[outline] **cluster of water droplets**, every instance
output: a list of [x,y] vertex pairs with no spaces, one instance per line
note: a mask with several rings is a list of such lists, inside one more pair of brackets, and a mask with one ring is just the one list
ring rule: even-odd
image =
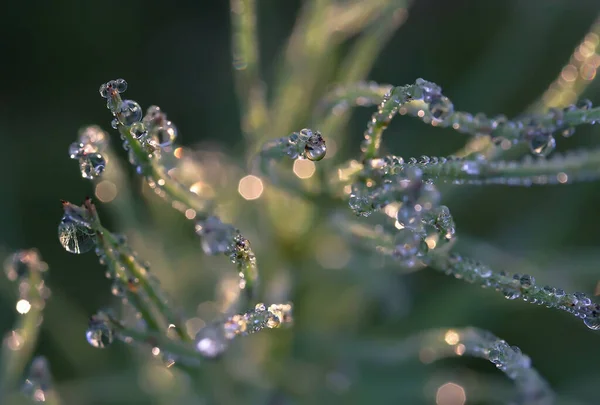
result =
[[210,216],[197,222],[195,227],[197,235],[201,237],[201,247],[206,254],[211,255],[225,254],[230,258],[231,262],[238,267],[240,279],[240,289],[244,289],[248,283],[255,284],[258,278],[258,271],[256,265],[256,258],[251,248],[250,243],[232,224],[223,223],[217,216]]
[[395,212],[396,226],[399,230],[396,235],[396,247],[393,254],[405,268],[413,268],[421,264],[428,251],[452,240],[455,234],[454,222],[449,210],[446,206],[441,205],[441,194],[433,183],[424,179],[423,172],[418,166],[400,166],[398,161],[386,159],[373,159],[366,162],[367,166],[362,174],[362,179],[353,184],[349,198],[349,205],[358,216],[370,216],[374,211],[382,209],[391,204],[401,203]]
[[305,128],[298,132],[294,132],[290,136],[277,139],[267,142],[262,149],[261,154],[264,158],[277,159],[286,156],[292,159],[307,159],[313,161],[317,161],[321,160],[325,157],[327,149],[325,141],[320,132]]
[[512,346],[503,340],[486,331],[473,328],[448,330],[439,341],[454,347],[453,352],[460,355],[466,354],[488,360],[515,382],[518,392],[517,403],[523,403],[542,405],[548,405],[553,403],[554,394],[545,380],[532,367],[531,359],[516,346]]
[[100,176],[104,172],[106,165],[106,160],[103,154],[107,146],[108,140],[108,135],[103,130],[96,126],[89,126],[80,130],[77,141],[73,143],[69,146],[69,157],[78,161],[82,177],[88,179],[93,179]]
[[228,318],[223,322],[217,322],[207,325],[198,332],[195,338],[195,349],[203,356],[209,358],[215,358],[222,354],[227,348],[231,340],[238,336],[243,336],[261,331],[266,328],[273,329],[292,322],[292,304],[274,304],[268,307],[261,303],[257,303],[254,309],[243,314],[237,314]]
[[37,356],[32,360],[27,377],[23,383],[21,389],[23,394],[34,402],[45,402],[49,401],[49,396],[53,394],[53,387],[52,378],[47,358],[41,356]]
[[448,259],[441,267],[446,273],[468,282],[478,284],[485,288],[492,288],[503,293],[508,300],[521,299],[527,302],[563,310],[570,313],[583,320],[586,326],[594,331],[600,329],[600,304],[595,303],[583,293],[566,293],[562,289],[546,286],[537,285],[533,276],[502,272],[496,273],[488,266],[472,259],[453,254]]
[[364,143],[362,149],[364,153],[373,142],[380,142],[379,136],[398,112],[418,117],[427,123],[441,127],[451,127],[459,132],[476,136],[490,136],[494,144],[515,144],[523,141],[528,143],[532,154],[542,157],[548,156],[556,147],[556,134],[569,138],[575,133],[575,126],[582,124],[594,124],[600,121],[600,108],[593,109],[590,100],[582,100],[575,104],[562,109],[554,108],[543,114],[528,115],[509,120],[503,115],[489,117],[482,113],[474,114],[455,111],[452,101],[442,94],[441,86],[418,78],[413,85],[393,87],[383,98],[367,127]]
[[488,160],[481,154],[473,154],[466,158],[453,156],[443,157],[436,157],[422,156],[418,158],[410,158],[406,160],[401,157],[390,156],[380,159],[373,159],[369,162],[373,167],[369,169],[387,173],[402,173],[405,168],[416,167],[423,171],[423,179],[436,183],[449,183],[455,185],[465,184],[474,185],[499,184],[513,186],[523,186],[557,184],[578,181],[590,181],[598,178],[600,174],[593,160],[600,160],[600,151],[581,150],[556,154],[550,158],[537,158],[531,155],[526,155],[520,161]]
[[91,225],[91,218],[84,207],[79,207],[67,202],[63,202],[64,214],[58,226],[58,235],[59,241],[65,250],[70,253],[77,254],[82,254],[88,252],[94,248],[96,244],[96,234]]
[[101,85],[99,90],[101,97],[107,99],[107,108],[110,109],[115,117],[110,125],[115,129],[117,129],[119,125],[129,126],[142,120],[142,110],[139,104],[133,100],[121,99],[120,94],[126,91],[127,87],[127,82],[123,79],[115,79]]

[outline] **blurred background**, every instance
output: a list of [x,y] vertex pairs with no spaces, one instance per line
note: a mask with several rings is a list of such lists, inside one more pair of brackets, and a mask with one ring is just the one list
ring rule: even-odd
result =
[[[21,248],[37,247],[50,267],[48,283],[54,294],[47,304],[38,351],[49,358],[57,388],[65,404],[152,404],[197,403],[244,404],[331,403],[360,404],[369,401],[377,403],[435,404],[437,388],[450,381],[466,389],[467,404],[491,404],[511,394],[511,382],[488,363],[463,357],[424,365],[416,352],[398,364],[380,364],[355,354],[378,350],[372,339],[399,341],[425,328],[474,326],[491,331],[530,355],[534,365],[568,404],[598,404],[600,337],[569,314],[512,300],[427,269],[405,276],[396,271],[393,263],[347,243],[328,224],[327,216],[333,207],[317,206],[291,198],[266,185],[262,197],[248,202],[237,191],[238,180],[247,174],[231,60],[230,14],[228,1],[104,1],[10,2],[3,4],[0,38],[2,84],[0,88],[0,244],[5,253]],[[94,254],[70,255],[58,244],[57,227],[61,217],[60,199],[78,202],[96,193],[101,214],[112,229],[125,233],[140,255],[151,262],[164,287],[195,321],[188,326],[192,332],[219,314],[223,287],[235,274],[226,258],[205,258],[191,223],[148,190],[133,173],[114,130],[112,140],[125,174],[115,196],[98,196],[95,184],[81,178],[76,161],[70,160],[67,151],[81,126],[96,124],[109,130],[111,117],[97,91],[100,84],[122,76],[130,83],[126,95],[143,105],[159,104],[179,129],[179,142],[201,161],[196,172],[208,191],[218,196],[220,215],[237,225],[252,242],[265,282],[264,301],[294,300],[296,321],[294,329],[269,331],[238,340],[220,362],[208,365],[196,380],[188,381],[158,366],[147,353],[117,343],[102,351],[88,346],[84,336],[88,317],[103,307],[119,305]],[[562,70],[600,12],[600,2],[589,0],[482,1],[472,0],[416,0],[407,8],[404,21],[385,45],[367,78],[401,86],[422,77],[440,84],[459,110],[516,116],[537,100]],[[452,210],[460,237],[457,249],[503,270],[534,275],[538,282],[593,295],[600,277],[599,184],[590,183],[542,188],[464,187],[449,193],[443,202]],[[448,129],[433,128],[409,117],[397,117],[383,137],[386,150],[399,156],[447,156],[463,146],[467,138]],[[287,40],[303,3],[296,0],[258,0],[262,73],[267,84],[272,84]],[[373,108],[356,110],[346,129],[337,135],[329,157],[334,164],[357,157],[362,134]],[[343,57],[357,37],[352,37],[327,57],[321,89],[315,92],[313,103],[334,83]],[[9,331],[17,316],[8,281],[3,279],[0,300],[0,330]],[[570,139],[558,139],[558,151],[598,144],[600,128],[587,126]],[[598,84],[590,83],[583,95],[599,104]],[[200,401],[191,400],[186,392],[202,392]],[[310,113],[314,105],[300,104],[297,108]],[[299,119],[296,130],[310,124]]]

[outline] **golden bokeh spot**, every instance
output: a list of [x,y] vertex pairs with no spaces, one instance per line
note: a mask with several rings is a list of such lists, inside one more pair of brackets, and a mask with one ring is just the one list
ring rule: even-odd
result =
[[296,176],[302,179],[306,179],[312,177],[316,170],[314,162],[309,160],[299,159],[295,161],[293,167],[293,171]]
[[460,338],[459,334],[455,331],[451,329],[446,332],[446,333],[444,337],[445,342],[450,345],[454,345],[458,343],[460,339]]
[[464,405],[466,401],[466,395],[465,391],[463,387],[457,384],[450,382],[448,382],[439,387],[436,394],[436,405]]
[[103,180],[96,185],[95,192],[96,197],[101,201],[106,203],[111,201],[115,199],[117,195],[118,191],[116,185],[112,182],[107,180]]
[[262,194],[264,190],[264,187],[261,179],[253,175],[248,175],[239,180],[238,190],[239,194],[246,200],[254,200],[259,198]]

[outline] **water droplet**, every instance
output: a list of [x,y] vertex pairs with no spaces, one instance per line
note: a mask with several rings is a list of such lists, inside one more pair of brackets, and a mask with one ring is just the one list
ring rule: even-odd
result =
[[433,183],[424,183],[419,192],[419,196],[416,202],[421,208],[421,212],[429,211],[437,207],[441,200],[441,194],[438,190]]
[[201,238],[201,246],[205,253],[209,255],[214,255],[227,252],[230,246],[233,242],[233,238],[235,234],[235,228],[229,224],[225,224],[217,217],[211,216],[202,221],[199,221],[196,225],[196,232]]
[[[404,169],[404,175],[410,184],[411,186],[422,181],[423,176],[423,172],[419,167],[413,166],[409,166]],[[411,162],[411,164],[417,164],[416,160],[413,162],[415,163]]]
[[397,220],[399,224],[406,228],[414,230],[418,230],[422,226],[421,217],[414,207],[409,204],[403,203],[398,210],[397,215]]
[[99,92],[102,98],[108,98],[109,96],[109,92],[110,88],[108,85],[108,83],[103,83],[99,88]]
[[144,139],[147,135],[147,131],[143,122],[135,122],[130,126],[129,130],[131,135],[135,138],[139,140],[140,140]]
[[591,299],[587,297],[584,293],[578,292],[576,292],[572,295],[578,300],[579,304],[579,306],[584,307],[590,306],[592,303]]
[[91,228],[84,225],[83,223],[75,221],[70,217],[65,215],[62,219],[58,227],[58,234],[60,243],[67,252],[75,254],[80,254],[85,253],[93,249],[95,245],[95,233]]
[[600,330],[600,316],[596,315],[598,316],[587,317],[583,320],[584,324],[589,328],[593,330]]
[[556,145],[555,138],[547,134],[541,133],[533,136],[530,142],[530,147],[531,151],[534,155],[542,157],[546,157],[555,149]]
[[197,334],[195,338],[195,348],[199,353],[208,358],[215,358],[222,354],[227,348],[228,343],[222,326],[217,324],[209,325],[202,328]]
[[104,157],[99,153],[90,153],[82,156],[79,160],[80,169],[82,177],[90,180],[95,178],[99,176],[104,172],[106,165],[106,161]]
[[312,130],[307,128],[303,128],[305,129],[300,130],[298,134],[297,135],[298,139],[303,142],[307,142],[310,138],[314,136],[314,134]]
[[38,271],[45,271],[47,268],[47,264],[42,261],[38,251],[34,249],[16,251],[15,253],[7,257],[4,263],[4,268],[7,278],[12,281],[21,280],[25,279],[29,276],[30,272],[34,269]]
[[528,289],[535,285],[535,278],[529,275],[523,275],[519,280],[520,284],[523,289]]
[[114,82],[114,86],[119,93],[122,93],[126,91],[127,87],[127,82],[123,79],[119,78],[121,79],[116,79]]
[[91,317],[88,327],[86,331],[86,339],[90,345],[96,348],[104,348],[108,346],[113,342],[114,338],[114,332],[107,319],[105,315],[100,314]]
[[480,174],[480,170],[478,162],[469,160],[471,161],[465,161],[461,167],[461,170],[466,173],[470,175],[476,175]]
[[489,361],[495,364],[498,364],[502,362],[501,357],[503,357],[501,352],[497,349],[490,349],[488,355],[488,357]]
[[164,148],[168,147],[172,145],[176,139],[178,134],[176,127],[169,121],[167,121],[164,126],[160,126],[152,129],[149,133],[150,140],[149,141],[150,145],[155,147]]
[[306,158],[312,161],[317,161],[321,160],[325,157],[326,153],[326,146],[325,141],[321,135],[317,130],[306,142],[305,150],[304,150]]
[[139,104],[132,100],[123,100],[120,111],[116,115],[120,123],[126,126],[129,126],[136,122],[141,121],[142,117],[142,110]]
[[446,96],[433,97],[429,106],[429,110],[433,118],[438,121],[442,121],[449,117],[454,111],[454,107],[452,103]]
[[166,115],[158,106],[154,105],[147,108],[146,114],[143,119],[143,122],[148,130],[149,129],[159,126],[162,126],[166,119]]
[[576,102],[576,108],[583,110],[587,110],[591,109],[593,105],[591,101],[588,99],[582,99]]
[[510,289],[505,289],[502,291],[506,299],[511,300],[513,300],[518,298],[522,295],[521,294],[518,290]]
[[561,135],[566,138],[571,137],[575,132],[575,128],[573,127],[569,127],[562,130]]
[[396,259],[405,267],[412,268],[418,265],[418,256],[426,252],[427,250],[427,246],[421,237],[415,232],[409,229],[405,228],[399,231],[396,236],[396,245],[393,254]]
[[46,402],[46,396],[48,392],[52,387],[52,380],[47,359],[41,355],[33,359],[27,376],[21,388],[21,392],[34,402]]
[[119,297],[123,297],[125,296],[126,288],[124,284],[121,280],[117,279],[116,278],[111,287],[111,292],[114,296]]

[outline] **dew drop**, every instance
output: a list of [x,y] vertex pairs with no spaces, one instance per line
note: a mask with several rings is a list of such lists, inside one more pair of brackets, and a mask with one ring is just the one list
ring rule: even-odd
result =
[[586,317],[584,320],[584,324],[589,328],[593,330],[600,330],[600,316],[594,316],[590,317]]
[[325,157],[327,148],[326,147],[325,141],[321,135],[317,130],[306,142],[304,153],[305,153],[306,158],[312,161],[320,161]]
[[153,127],[162,126],[166,119],[166,115],[157,105],[153,105],[147,108],[146,114],[143,118],[143,122],[148,130]]
[[577,100],[576,106],[578,109],[583,110],[588,110],[592,108],[592,102],[588,99],[582,99],[578,101]]
[[126,126],[129,126],[136,122],[141,121],[142,117],[142,110],[139,104],[132,100],[123,100],[120,111],[116,115],[120,123]]
[[126,288],[123,282],[116,278],[111,287],[111,292],[114,296],[119,297],[124,297],[126,292]]
[[425,183],[419,191],[419,196],[416,202],[421,208],[422,211],[429,211],[439,206],[441,199],[441,194],[438,190],[433,183]]
[[300,141],[305,142],[310,141],[308,140],[314,136],[314,135],[313,131],[311,129],[305,128],[301,130],[300,130],[297,136]]
[[222,354],[227,348],[228,343],[223,329],[221,325],[215,324],[213,325],[208,325],[202,328],[197,334],[195,338],[195,347],[198,352],[205,357],[210,358],[215,358]]
[[34,402],[46,402],[48,391],[52,389],[52,379],[47,359],[41,355],[33,359],[26,379],[21,387],[22,394],[29,398]]
[[149,132],[151,138],[149,142],[152,146],[161,148],[165,148],[172,145],[176,139],[178,134],[176,127],[169,121],[167,121],[164,126],[160,126],[156,128]]
[[126,91],[128,85],[126,81],[125,80],[120,78],[121,79],[116,79],[114,82],[114,86],[119,93],[122,93]]
[[233,238],[236,230],[229,224],[225,224],[217,217],[211,216],[202,221],[198,221],[196,225],[196,232],[201,238],[201,246],[205,253],[209,255],[214,255],[227,252],[230,246],[233,242]]
[[556,145],[555,138],[550,135],[544,134],[537,134],[531,139],[530,144],[530,149],[533,154],[540,157],[546,157],[555,149]]
[[95,233],[91,228],[84,225],[83,223],[75,221],[68,216],[64,216],[61,221],[58,227],[58,234],[60,243],[67,252],[75,254],[80,254],[85,253],[93,249],[95,245]]
[[566,138],[571,137],[575,132],[575,128],[573,127],[569,127],[562,130],[561,135]]
[[4,261],[4,269],[8,279],[12,281],[26,279],[29,275],[32,266],[39,262],[39,256],[35,250],[22,250],[11,255]]
[[513,300],[519,298],[521,295],[519,291],[512,289],[506,289],[502,291],[506,299],[511,300]]
[[90,153],[82,156],[79,160],[80,169],[82,177],[90,180],[95,178],[101,175],[104,171],[106,167],[106,161],[103,155],[99,153]]
[[92,346],[96,348],[104,348],[108,346],[113,342],[114,338],[114,332],[108,321],[101,315],[96,315],[91,318],[88,327],[86,331],[86,339],[88,343]]
[[143,122],[135,122],[130,126],[129,130],[131,135],[135,138],[139,140],[141,140],[147,136],[147,131]]
[[454,111],[454,107],[452,103],[448,98],[449,97],[442,96],[438,97],[434,97],[429,105],[429,110],[431,114],[432,118],[438,121],[442,121],[448,118]]

